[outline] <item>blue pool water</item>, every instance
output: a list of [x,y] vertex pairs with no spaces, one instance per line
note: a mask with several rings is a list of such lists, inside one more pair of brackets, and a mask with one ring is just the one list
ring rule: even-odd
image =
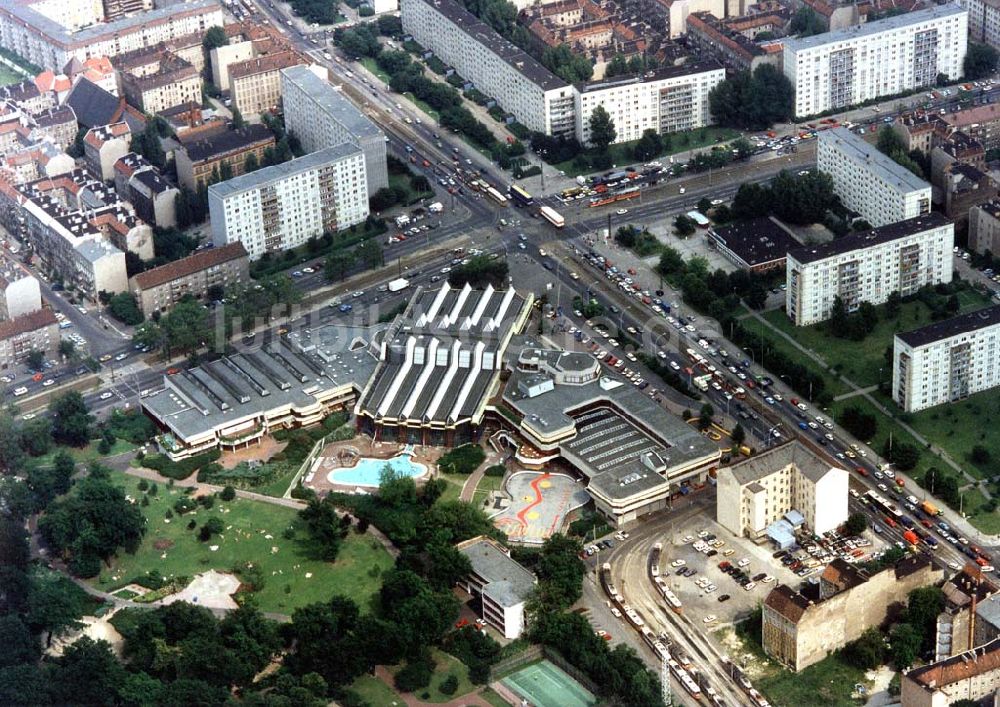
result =
[[338,468],[329,472],[328,479],[331,483],[354,486],[379,487],[382,470],[388,465],[394,472],[412,478],[423,476],[427,470],[425,465],[413,462],[408,455],[401,455],[388,459],[360,458],[355,466],[348,468]]

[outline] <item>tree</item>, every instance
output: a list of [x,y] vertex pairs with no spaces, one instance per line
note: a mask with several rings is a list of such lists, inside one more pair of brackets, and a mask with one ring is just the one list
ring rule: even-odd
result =
[[37,641],[20,617],[16,615],[0,616],[0,643],[3,647],[3,651],[0,651],[0,669],[36,660],[39,653]]
[[654,129],[646,129],[638,141],[633,149],[633,155],[636,160],[643,161],[651,160],[660,155],[663,150],[663,145],[659,135]]
[[596,152],[601,153],[605,153],[610,145],[614,142],[617,136],[617,132],[613,121],[610,116],[602,105],[598,105],[593,110],[589,118],[590,138],[590,143]]
[[255,154],[251,152],[246,156],[244,163],[244,173],[250,173],[255,171],[260,168],[259,162]]
[[232,125],[234,129],[240,129],[246,126],[246,122],[238,108],[232,108]]
[[687,237],[695,233],[696,229],[696,224],[691,218],[684,214],[679,214],[674,221],[673,227],[676,234],[681,237]]
[[[803,6],[796,11],[792,18],[789,28],[789,32],[800,37],[805,37],[821,33],[826,31],[826,27],[825,23],[822,19],[811,7]],[[761,36],[758,33],[757,38]]]
[[710,110],[716,122],[722,125],[749,130],[759,130],[766,129],[776,122],[785,121],[792,117],[794,90],[790,82],[778,68],[768,64],[757,67],[752,74],[744,71],[718,84],[709,94]]
[[969,41],[967,51],[963,63],[964,76],[968,80],[978,80],[989,76],[996,72],[1000,54],[992,45]]
[[549,47],[544,50],[541,59],[541,63],[552,72],[569,83],[575,83],[589,80],[593,74],[593,66],[589,58],[583,53],[572,52],[568,44],[561,44],[555,47]]
[[348,271],[356,261],[356,257],[353,251],[349,251],[333,255],[329,255],[324,262],[324,277],[329,282],[335,282],[343,279]]
[[30,370],[31,369],[37,371],[42,369],[45,361],[44,352],[33,348],[28,354],[26,358],[26,362]]
[[871,670],[881,665],[884,661],[885,644],[881,634],[877,628],[873,627],[868,629],[857,639],[845,645],[842,651],[842,658],[849,664],[861,670]]
[[920,631],[908,623],[900,623],[893,627],[889,639],[889,652],[893,662],[899,670],[903,670],[913,665],[919,655],[922,637]]
[[49,406],[50,415],[53,421],[52,431],[53,437],[58,443],[78,447],[84,446],[90,441],[91,433],[91,427],[94,421],[87,408],[80,393],[76,391],[69,391],[54,399]]
[[221,27],[216,25],[208,28],[203,38],[203,47],[208,51],[219,47],[226,46],[230,43],[225,30]]
[[61,339],[58,348],[58,353],[65,359],[72,359],[76,352],[75,342],[70,339]]
[[705,430],[709,428],[713,423],[714,409],[712,405],[708,403],[704,403],[700,408],[698,425],[700,429]]
[[[163,350],[167,356],[177,352],[187,354],[206,344],[211,337],[212,330],[207,311],[197,301],[190,297],[186,297],[175,305],[173,309],[161,318],[158,327],[161,333]],[[155,338],[150,333],[149,338]],[[143,338],[147,336],[144,331]]]
[[745,430],[740,423],[737,423],[730,435],[733,443],[737,446],[742,445],[745,440],[746,436]]
[[865,412],[860,408],[856,406],[851,406],[844,409],[837,417],[838,423],[842,426],[856,438],[862,440],[870,440],[874,438],[878,428],[877,418],[874,414]]
[[934,586],[929,586],[912,590],[909,594],[906,615],[906,621],[916,629],[920,637],[920,650],[927,651],[933,649],[936,633],[936,626],[937,616],[944,610],[945,598],[941,588]]
[[454,267],[448,277],[448,281],[451,286],[461,288],[468,282],[474,289],[482,289],[490,285],[499,289],[506,289],[508,285],[509,269],[506,260],[500,258],[492,259],[486,255],[480,255],[470,258],[468,263]]
[[299,512],[299,516],[305,523],[319,559],[332,563],[338,555],[343,540],[346,536],[348,530],[340,525],[340,520],[332,503],[315,499],[310,500],[307,506]]
[[867,529],[868,525],[867,517],[863,513],[855,512],[850,515],[844,525],[843,532],[847,535],[859,535]]
[[582,595],[582,583],[587,568],[579,557],[583,547],[578,539],[556,533],[548,538],[543,545],[535,569],[539,582],[538,594],[542,596],[547,610],[557,611],[567,608],[578,600]]
[[32,629],[46,633],[46,646],[50,646],[53,635],[59,635],[77,626],[78,607],[76,599],[67,591],[65,578],[53,573],[34,573],[31,578],[31,587],[25,620]]
[[130,292],[121,292],[112,296],[108,304],[109,313],[124,324],[132,326],[140,324],[144,320],[144,316],[138,306],[135,296]]

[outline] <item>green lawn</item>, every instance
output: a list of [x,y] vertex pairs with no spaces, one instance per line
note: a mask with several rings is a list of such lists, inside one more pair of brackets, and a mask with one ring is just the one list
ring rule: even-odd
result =
[[385,71],[381,69],[373,58],[369,57],[364,57],[360,59],[360,63],[369,71],[375,75],[386,84],[388,84],[391,78]]
[[270,483],[247,489],[257,493],[281,498],[289,487],[298,469],[299,465],[290,465],[287,471],[276,478]]
[[509,703],[491,688],[487,687],[479,695],[493,707],[509,707]]
[[[435,703],[445,703],[474,691],[478,688],[469,680],[467,667],[456,658],[438,649],[432,649],[431,654],[436,664],[435,670],[430,685],[415,692],[416,696],[424,702]],[[358,678],[349,686],[371,705],[389,705],[402,702],[401,697],[393,687],[370,675],[365,675]],[[454,694],[446,695],[439,690],[440,686],[452,673],[458,680],[458,687]],[[395,674],[402,665],[390,667],[390,673]]]
[[[148,522],[148,531],[136,555],[122,555],[92,583],[109,591],[155,569],[165,576],[191,576],[210,569],[226,571],[249,561],[260,569],[265,581],[264,587],[254,594],[263,611],[290,614],[293,609],[340,594],[352,597],[363,609],[378,588],[378,576],[393,565],[391,556],[372,536],[349,534],[334,564],[311,558],[304,532],[298,529],[296,510],[266,503],[240,499],[228,503],[217,500],[212,510],[201,508],[182,517],[175,514],[170,523],[165,523],[165,513],[183,495],[181,489],[160,485],[158,495],[150,498],[150,504],[142,508]],[[226,527],[224,533],[203,544],[197,538],[197,530],[188,530],[187,525],[193,518],[199,527],[212,515],[221,518]],[[117,479],[133,498],[141,497],[135,476],[118,475]],[[285,539],[284,531],[294,527],[293,539]]]
[[[707,147],[723,142],[734,140],[740,136],[739,132],[729,128],[712,127],[681,133],[669,134],[669,146],[664,149],[661,156],[666,156],[686,151]],[[613,164],[620,167],[635,162],[633,151],[635,144],[639,141],[630,141],[612,145],[609,149],[611,154]],[[556,169],[565,172],[567,176],[573,177],[583,174],[588,174],[595,170],[588,168],[580,169],[574,164],[574,160],[569,160],[553,165]]]
[[[879,384],[880,374],[883,380],[891,377],[891,371],[887,368],[884,356],[886,348],[892,345],[895,332],[918,328],[932,322],[931,309],[920,301],[903,303],[899,318],[890,320],[884,319],[884,307],[878,307],[880,319],[870,334],[861,342],[836,337],[829,334],[824,323],[803,328],[794,326],[782,309],[768,311],[762,315],[777,328],[789,334],[800,343],[823,357],[830,365],[861,387]],[[962,312],[980,308],[989,303],[989,299],[972,290],[964,290],[958,294]]]
[[[981,478],[997,474],[995,460],[1000,460],[1000,438],[991,433],[991,421],[1000,420],[1000,399],[994,391],[984,391],[960,402],[938,406],[905,417],[912,427],[949,453],[955,460],[971,473]],[[970,460],[972,448],[977,445],[984,447],[990,452],[992,460],[980,468]]]
[[458,500],[462,489],[466,480],[468,479],[468,475],[462,474],[449,474],[441,473],[438,477],[449,483],[442,496],[442,500],[449,501],[454,500]]
[[425,102],[415,96],[413,93],[408,92],[403,94],[407,99],[418,107],[422,111],[430,117],[436,122],[439,120],[440,116],[438,112],[432,108]]
[[93,441],[85,447],[78,448],[70,447],[54,447],[50,452],[35,459],[35,463],[41,466],[51,465],[57,453],[64,450],[68,451],[71,457],[79,463],[87,463],[91,461],[119,455],[134,449],[138,446],[118,438],[107,455],[102,455],[98,450],[99,441]]
[[[825,379],[827,390],[833,397],[850,391],[849,387],[831,372],[812,359],[807,357],[787,340],[752,317],[747,317],[741,321],[744,327],[766,339],[772,350],[782,353],[792,360],[800,364],[817,375]],[[758,362],[760,351],[747,351],[743,350],[742,356]],[[803,391],[797,391],[802,397],[808,397],[808,390]],[[767,366],[766,358],[763,363]]]

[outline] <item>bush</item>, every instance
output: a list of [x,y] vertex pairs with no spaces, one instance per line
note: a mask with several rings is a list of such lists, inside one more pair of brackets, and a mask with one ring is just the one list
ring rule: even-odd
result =
[[412,692],[429,686],[433,675],[434,664],[428,653],[418,657],[408,660],[404,666],[396,675],[394,679],[394,685],[401,692]]
[[439,687],[440,692],[445,695],[452,695],[457,691],[458,685],[458,678],[453,674],[449,674],[447,678],[443,681]]
[[142,462],[143,466],[157,471],[162,475],[173,480],[182,480],[187,478],[194,472],[207,464],[217,461],[221,457],[221,453],[218,449],[206,453],[175,462],[164,455],[147,455]]
[[492,465],[485,470],[484,475],[490,477],[503,477],[506,472],[506,467],[502,464],[496,464]]
[[197,503],[194,499],[185,496],[178,499],[173,506],[173,510],[179,515],[183,515],[196,509]]
[[221,500],[227,502],[234,500],[236,497],[236,491],[232,486],[226,485],[220,494]]
[[477,444],[465,444],[450,450],[439,458],[438,467],[443,473],[464,474],[470,474],[483,463],[486,457],[485,451]]

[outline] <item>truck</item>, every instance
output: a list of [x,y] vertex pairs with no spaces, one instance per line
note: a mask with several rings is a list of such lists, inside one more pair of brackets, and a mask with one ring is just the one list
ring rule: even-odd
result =
[[431,213],[440,213],[443,209],[443,205],[439,202],[434,202],[427,207]]
[[707,391],[708,387],[712,377],[709,373],[698,377],[693,380],[695,387],[702,391]]
[[395,220],[397,227],[401,227],[410,224],[410,217],[406,214],[402,215],[398,216]]
[[931,516],[939,516],[942,512],[934,505],[928,501],[924,500],[920,505],[922,510],[926,513]]
[[410,283],[407,278],[398,278],[393,280],[388,283],[388,292],[398,292],[408,287]]

